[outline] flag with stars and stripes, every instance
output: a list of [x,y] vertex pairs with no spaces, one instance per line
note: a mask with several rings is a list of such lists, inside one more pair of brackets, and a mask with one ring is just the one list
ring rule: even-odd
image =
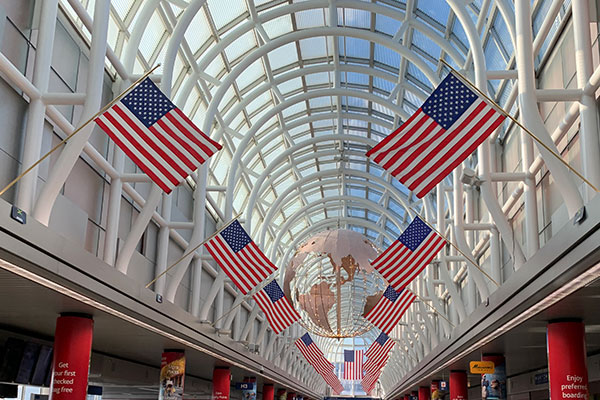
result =
[[420,198],[424,196],[441,181],[458,165],[468,157],[506,118],[502,111],[469,87],[452,71],[433,92],[420,108],[399,128],[365,154],[388,171]]
[[322,376],[326,383],[338,394],[343,391],[343,387],[334,371],[335,368],[333,364],[327,360],[322,352],[307,332],[305,334],[296,340],[295,343],[297,347],[310,365],[314,368],[317,373]]
[[266,256],[251,239],[241,225],[238,220],[235,220],[216,235],[206,242],[205,246],[208,251],[223,270],[245,296],[247,294],[278,269]]
[[277,282],[273,280],[253,296],[254,299],[266,316],[274,332],[278,334],[290,326],[296,321],[300,319],[300,316],[292,306],[280,287]]
[[363,375],[363,358],[364,354],[363,350],[344,350],[344,366],[343,379],[348,380],[357,380],[362,379]]
[[387,335],[382,331],[376,340],[375,340],[367,350],[365,354],[367,360],[364,365],[365,375],[373,374],[380,370],[384,367],[388,360],[390,352],[396,343]]
[[361,385],[365,393],[369,394],[375,387],[376,382],[378,381],[382,371],[382,369],[378,369],[378,370],[372,373],[367,373],[364,377],[361,382]]
[[164,192],[169,193],[217,151],[223,147],[205,134],[157,88],[150,78],[146,78],[122,98],[94,120],[143,172],[144,171]]
[[415,294],[407,289],[404,289],[398,292],[390,285],[386,290],[381,298],[375,306],[365,317],[369,321],[383,332],[389,334],[399,322],[406,311],[416,298]]
[[446,244],[445,239],[438,234],[417,216],[395,242],[390,246],[372,262],[372,266],[379,272],[396,291],[402,291],[412,280],[416,278],[435,256]]

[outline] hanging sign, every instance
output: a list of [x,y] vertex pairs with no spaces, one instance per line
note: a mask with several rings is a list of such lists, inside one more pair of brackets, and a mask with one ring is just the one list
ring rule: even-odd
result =
[[470,372],[473,374],[493,374],[495,369],[495,365],[493,361],[471,361],[470,364]]

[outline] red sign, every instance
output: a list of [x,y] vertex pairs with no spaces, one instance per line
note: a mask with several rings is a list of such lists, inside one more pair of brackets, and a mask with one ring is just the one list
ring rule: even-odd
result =
[[231,376],[229,368],[225,367],[218,367],[213,370],[213,389],[212,400],[229,400],[230,394],[230,386]]
[[466,400],[468,397],[467,379],[467,375],[465,371],[450,371],[450,380],[449,384],[450,388],[450,400]]
[[51,391],[53,400],[84,400],[87,395],[88,377],[93,331],[93,321],[90,317],[72,316],[62,316],[57,319],[55,334]]
[[547,329],[547,343],[550,389],[550,400],[588,399],[588,378],[586,362],[586,350],[584,324],[581,322],[570,322],[561,322],[549,323]]

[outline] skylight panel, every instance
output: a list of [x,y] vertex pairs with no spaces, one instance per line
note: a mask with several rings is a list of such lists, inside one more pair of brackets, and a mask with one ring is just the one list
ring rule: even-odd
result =
[[366,41],[367,40],[351,37],[345,37],[345,54],[349,57],[354,57],[359,58],[368,59],[370,55],[370,42]]
[[400,28],[402,24],[402,21],[380,14],[377,14],[376,17],[375,27],[376,31],[386,34],[393,37],[397,32]]
[[114,0],[110,2],[112,6],[118,15],[121,20],[125,20],[125,19],[131,8],[135,0]]
[[375,46],[375,55],[374,59],[376,61],[389,66],[396,70],[400,68],[400,58],[401,60],[400,54],[391,49],[376,43]]
[[289,43],[274,50],[268,53],[268,57],[272,70],[275,71],[284,66],[298,62],[298,56],[296,47],[295,43]]
[[285,15],[263,23],[264,28],[269,37],[269,38],[273,39],[283,35],[292,31],[293,29],[292,20],[290,15]]
[[228,46],[226,47],[225,52],[229,61],[232,62],[236,60],[241,56],[248,53],[252,49],[258,46],[255,35],[253,30],[250,30],[235,40]]
[[294,78],[289,80],[288,80],[278,85],[279,89],[282,93],[284,95],[297,90],[301,88],[302,86],[302,82],[301,78]]
[[298,29],[303,29],[315,27],[326,26],[326,22],[327,20],[325,16],[329,12],[322,9],[312,9],[310,10],[306,10],[295,13],[296,23]]
[[343,9],[338,9],[338,25],[356,28],[369,29],[370,27],[371,13],[367,11],[351,8],[345,8]]
[[226,3],[222,0],[208,0],[207,2],[209,9],[217,30],[219,30],[243,14],[248,12],[247,6],[245,0],[227,0]]
[[258,59],[242,72],[236,80],[240,90],[243,90],[261,77],[265,78],[265,70],[264,65],[262,59]]
[[329,76],[327,72],[324,72],[320,73],[316,73],[305,75],[306,83],[308,86],[325,84],[330,82]]
[[210,39],[211,35],[212,35],[209,23],[205,13],[204,9],[201,9],[194,17],[191,23],[187,29],[185,33],[185,38],[192,52],[195,53],[199,50],[206,41]]
[[152,55],[155,51],[166,29],[163,22],[158,14],[154,13],[150,19],[147,25],[143,35],[141,39],[139,49],[143,57],[148,61]]
[[447,22],[450,12],[450,8],[446,1],[434,0],[418,0],[416,6],[417,4],[417,9],[427,16],[431,18],[437,22],[441,25],[445,26]]
[[300,41],[300,47],[303,60],[314,58],[325,58],[328,54],[326,40],[324,37],[316,37],[312,38],[304,39]]

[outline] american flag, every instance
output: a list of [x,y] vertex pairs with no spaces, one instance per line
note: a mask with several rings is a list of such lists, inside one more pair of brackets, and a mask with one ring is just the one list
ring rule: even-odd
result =
[[372,262],[373,267],[384,276],[387,281],[396,291],[400,291],[406,287],[412,280],[418,276],[421,272],[431,261],[435,256],[445,245],[446,241],[417,216],[395,242]]
[[366,153],[368,156],[398,179],[421,199],[426,194],[477,148],[506,118],[500,110],[468,87],[452,71],[417,111],[398,129]]
[[378,370],[372,373],[367,373],[361,382],[364,392],[368,394],[370,392],[374,389],[375,385],[379,378],[381,374],[381,369]]
[[390,351],[394,347],[395,343],[388,335],[383,332],[382,331],[376,340],[375,340],[367,350],[365,354],[367,360],[364,365],[365,375],[373,374],[380,370],[384,367],[388,360]]
[[327,360],[322,352],[314,342],[308,333],[306,333],[294,342],[300,351],[309,363],[324,379],[327,384],[338,394],[343,391],[343,387],[334,372],[335,366]]
[[408,308],[416,298],[415,294],[405,288],[398,293],[390,284],[381,298],[375,306],[365,317],[365,318],[388,335],[398,323]]
[[131,91],[94,120],[130,158],[143,171],[165,192],[169,193],[204,162],[217,151],[221,149],[221,145],[211,139],[205,134],[157,88],[150,78],[146,78]]
[[224,229],[212,238],[205,244],[206,248],[215,260],[244,295],[256,287],[270,275],[277,270],[277,267],[271,262],[251,239],[238,221],[235,220]]
[[300,319],[300,316],[292,306],[281,289],[277,282],[273,280],[253,296],[254,299],[266,316],[274,332],[278,334],[294,323],[296,321]]
[[344,350],[344,366],[343,379],[348,380],[357,380],[362,379],[363,375],[363,350]]

